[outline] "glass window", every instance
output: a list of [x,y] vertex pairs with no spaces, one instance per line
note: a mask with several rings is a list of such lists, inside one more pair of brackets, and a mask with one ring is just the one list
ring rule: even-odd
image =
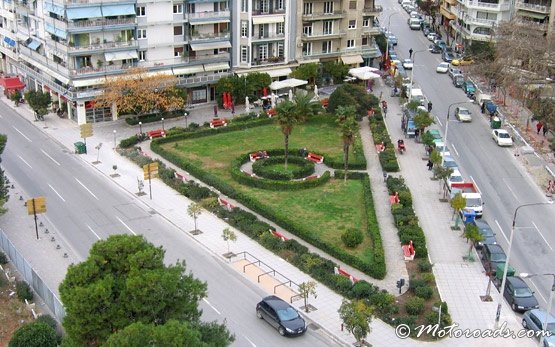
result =
[[333,2],[325,2],[324,5],[324,13],[329,14],[333,13]]
[[325,35],[329,35],[333,33],[333,21],[329,21],[323,21],[323,34]]
[[305,24],[303,27],[303,35],[306,36],[312,36],[312,24]]
[[360,43],[364,46],[368,45],[368,37],[362,37],[362,43]]
[[313,13],[313,4],[310,2],[303,4],[303,14],[305,15],[309,15]]
[[248,37],[248,21],[241,21],[241,37],[245,38]]
[[283,58],[284,56],[284,43],[282,42],[278,42],[277,45],[277,49],[278,57],[279,57]]
[[354,10],[356,10],[356,1],[350,1],[349,4],[349,9]]
[[258,48],[259,57],[258,55],[259,60],[264,61],[266,61],[268,57],[268,45],[260,45]]
[[363,19],[363,23],[362,26],[364,27],[368,27],[370,26],[370,22],[369,18],[365,18],[367,19]]
[[184,48],[185,47],[174,47],[174,57],[179,57],[183,56]]
[[205,87],[204,87],[201,89],[192,90],[192,102],[195,103],[199,103],[206,102],[207,100],[207,91]]
[[136,8],[136,13],[138,17],[141,17],[146,16],[146,8],[145,6],[141,6]]
[[269,0],[260,0],[259,4],[260,8],[260,12],[264,13],[268,13],[269,11]]
[[284,10],[284,0],[276,0],[276,5],[275,5],[277,10]]
[[356,27],[356,20],[349,20],[348,29],[355,29]]
[[280,22],[282,23],[277,23],[276,26],[276,30],[278,35],[283,35],[284,33],[284,22]]
[[145,61],[146,59],[146,51],[138,51],[138,60],[141,61]]
[[179,14],[183,13],[183,5],[181,4],[174,4],[173,7],[173,13],[175,14]]
[[241,62],[243,63],[247,63],[248,61],[248,46],[241,46]]
[[183,26],[174,26],[173,30],[174,32],[174,36],[183,35]]
[[332,41],[326,41],[322,42],[322,53],[331,53],[332,49]]
[[308,56],[312,55],[312,43],[310,42],[306,42],[308,43],[303,43],[302,52],[303,52],[303,56]]
[[147,37],[146,33],[146,29],[137,29],[137,38],[140,39],[146,39]]
[[347,48],[351,48],[355,47],[355,41],[354,39],[350,39],[348,40],[347,41]]

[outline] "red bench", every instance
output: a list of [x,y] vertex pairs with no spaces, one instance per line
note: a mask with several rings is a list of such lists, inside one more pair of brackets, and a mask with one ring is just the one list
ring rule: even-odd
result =
[[181,174],[177,172],[174,173],[175,178],[180,180],[184,182],[188,181],[188,180],[185,175]]
[[384,144],[380,143],[380,144],[375,145],[377,153],[379,153],[384,152],[386,148]]
[[322,163],[324,159],[324,157],[314,153],[310,152],[309,152],[305,159],[312,161],[316,163]]
[[224,119],[212,119],[214,120],[210,121],[210,128],[216,128],[222,126],[227,126],[227,121]]
[[252,153],[248,156],[250,156],[250,160],[251,162],[255,162],[256,160],[261,159],[268,158],[269,156],[266,151],[260,151],[258,152]]
[[329,104],[329,99],[324,99],[320,100],[320,102],[322,106],[322,107],[327,108]]
[[218,201],[220,205],[225,207],[230,211],[234,208],[236,207],[228,201],[220,197],[218,197]]
[[267,112],[269,118],[271,118],[278,113],[277,112],[273,107],[271,110],[270,108]]
[[358,280],[358,279],[347,272],[338,267],[334,267],[334,271],[336,275],[337,274],[350,279],[353,284],[359,281]]
[[403,245],[402,248],[404,255],[404,260],[409,261],[415,260],[414,259],[415,255],[415,251],[412,240],[411,240],[408,245]]
[[319,178],[319,176],[317,175],[313,175],[303,178],[303,181],[308,180],[313,180]]
[[274,236],[279,238],[283,241],[286,241],[290,239],[286,237],[284,237],[286,236],[281,233],[280,233],[275,230],[270,229],[270,231]]
[[158,130],[153,130],[146,132],[147,136],[152,140],[153,138],[162,137],[166,137],[166,133],[165,131],[161,129],[156,129]]
[[391,196],[389,196],[391,206],[392,205],[400,203],[399,195],[398,192],[395,192],[395,194]]

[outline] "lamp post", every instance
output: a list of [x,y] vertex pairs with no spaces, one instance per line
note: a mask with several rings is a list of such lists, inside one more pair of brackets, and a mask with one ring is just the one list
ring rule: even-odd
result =
[[185,121],[185,128],[189,127],[188,126],[187,122],[189,114],[189,112],[185,110],[184,109],[184,113],[183,113]]
[[445,132],[445,142],[442,150],[441,157],[441,163],[443,166],[444,161],[445,153],[447,145],[448,125],[449,124],[450,110],[452,106],[462,104],[468,103],[472,103],[472,100],[467,100],[469,101],[460,102],[456,102],[449,105],[448,108],[446,121]]
[[115,128],[113,131],[114,145],[114,150],[117,146],[116,139],[117,130]]
[[[555,273],[535,274],[522,273],[518,275],[522,278],[529,278],[539,276],[553,276],[553,281],[548,301],[548,305],[547,307],[546,314],[542,323],[542,329],[543,331],[547,331],[547,323],[548,317],[550,313],[554,294],[555,292]],[[540,340],[539,345],[543,347],[544,334],[540,334]]]
[[[524,207],[542,205],[549,205],[554,202],[540,202],[538,203],[532,203],[519,205],[515,210],[513,216],[512,224],[508,247],[507,255],[505,263],[500,291],[498,299],[498,303],[495,320],[495,328],[497,329],[499,326],[499,322],[501,313],[501,309],[503,300],[503,294],[505,289],[508,269],[512,247],[512,245],[515,228],[517,214],[520,208]],[[548,312],[550,311],[551,302],[549,305]]]
[[162,124],[162,130],[165,131],[164,124],[164,117],[161,118]]
[[[389,55],[389,50],[388,52],[389,46],[389,38],[386,36],[386,51],[384,64],[388,59]],[[386,34],[389,32],[390,23],[391,19],[392,16],[398,14],[398,12],[394,12],[388,16],[388,23],[386,29]]]
[[142,136],[142,123],[140,120],[139,125],[140,129],[140,133]]
[[412,55],[413,57],[412,59],[413,63],[413,67],[411,70],[410,82],[409,99],[409,103],[411,102],[412,96],[413,82],[414,70],[416,66],[415,62],[416,62],[415,58],[417,53],[426,51],[428,50],[417,50],[419,51],[414,51]]

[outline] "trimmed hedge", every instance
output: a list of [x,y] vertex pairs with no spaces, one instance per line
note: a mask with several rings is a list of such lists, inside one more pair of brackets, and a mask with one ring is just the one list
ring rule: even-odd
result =
[[369,118],[369,125],[371,132],[373,138],[374,144],[378,144],[383,141],[385,145],[386,149],[384,152],[379,153],[379,159],[383,170],[387,172],[399,172],[399,165],[396,158],[395,152],[395,148],[391,140],[381,114],[381,110],[377,109],[375,115]]
[[178,117],[183,116],[183,110],[176,110],[172,111],[160,112],[148,114],[141,116],[133,116],[125,118],[126,123],[129,125],[138,125],[141,121],[143,124],[152,122],[161,121],[161,118],[169,119]]
[[281,170],[270,169],[268,166],[273,165],[280,164],[284,165],[285,160],[284,156],[266,158],[255,161],[252,166],[253,173],[261,177],[268,179],[289,181],[293,179],[300,179],[308,176],[314,173],[314,163],[303,158],[289,155],[288,158],[288,164],[294,164],[299,166],[288,172]]

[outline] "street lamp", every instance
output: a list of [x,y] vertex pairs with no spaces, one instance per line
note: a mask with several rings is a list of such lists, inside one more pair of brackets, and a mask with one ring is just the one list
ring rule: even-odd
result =
[[184,114],[185,124],[185,128],[187,128],[188,127],[187,122],[189,114],[189,112],[185,110],[184,109],[184,113],[183,116]]
[[162,130],[165,131],[164,124],[164,118],[163,117],[161,118],[162,124]]
[[[548,317],[550,313],[554,294],[555,292],[555,273],[535,274],[522,273],[518,275],[522,278],[530,278],[538,276],[553,276],[553,284],[552,284],[546,312],[543,323],[542,324],[542,329],[543,331],[547,331],[547,323]],[[544,334],[540,334],[540,339],[539,346],[543,346]]]
[[[518,206],[515,210],[513,217],[511,230],[508,247],[507,255],[503,272],[502,282],[498,299],[498,303],[495,320],[495,328],[497,329],[499,326],[499,322],[501,313],[501,309],[503,300],[503,294],[505,289],[508,269],[512,247],[513,237],[515,229],[516,220],[517,214],[520,208],[524,207],[542,205],[549,205],[554,203],[551,201],[549,202],[544,202],[524,204]],[[550,311],[551,302],[549,305],[548,312]]]
[[142,123],[140,120],[139,124],[140,128],[140,133],[142,136]]
[[387,34],[389,31],[390,24],[391,18],[394,15],[398,14],[398,12],[394,12],[388,16],[388,24],[386,28],[386,52],[384,64],[388,59],[389,55],[388,47],[389,49],[389,39],[387,35]]
[[413,82],[414,70],[416,66],[415,61],[416,63],[415,57],[416,59],[416,54],[420,52],[424,52],[428,50],[420,50],[418,51],[414,51],[412,55],[413,56],[412,60],[413,62],[413,66],[411,70],[410,83],[409,98],[409,103],[411,102],[412,96]]
[[462,104],[468,103],[472,103],[473,101],[471,100],[467,100],[469,101],[460,102],[456,102],[449,105],[448,108],[446,121],[445,132],[445,142],[442,150],[441,157],[441,163],[443,166],[444,161],[445,153],[447,145],[448,125],[449,124],[450,110],[452,106]]
[[116,136],[117,130],[115,129],[113,130],[114,144],[114,148],[118,147],[117,146],[116,140]]

